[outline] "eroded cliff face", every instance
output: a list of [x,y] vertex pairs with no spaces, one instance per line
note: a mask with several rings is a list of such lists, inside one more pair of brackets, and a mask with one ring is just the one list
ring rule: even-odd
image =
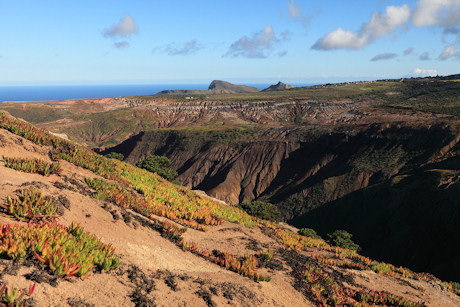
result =
[[233,204],[256,199],[267,200],[278,205],[287,221],[326,203],[342,197],[352,192],[386,180],[399,174],[418,167],[436,155],[447,152],[447,147],[457,140],[447,127],[438,126],[426,127],[406,127],[374,125],[356,132],[316,133],[298,128],[288,129],[284,128],[254,131],[233,141],[219,141],[224,133],[214,135],[215,140],[210,140],[208,135],[197,137],[197,132],[176,130],[144,132],[110,150],[124,153],[129,162],[134,163],[151,154],[164,155],[171,159],[172,165],[179,173],[177,180],[187,187],[206,191],[209,195]]
[[209,195],[233,204],[251,200],[265,200],[277,205],[285,220],[299,228],[305,227],[316,229],[323,237],[337,229],[344,229],[353,234],[353,238],[361,247],[364,254],[383,261],[387,261],[419,271],[429,271],[455,281],[460,271],[457,251],[460,215],[459,211],[460,187],[460,134],[443,125],[406,126],[385,124],[362,127],[353,131],[315,133],[298,128],[269,129],[250,133],[232,141],[216,141],[223,136],[216,134],[211,142],[209,135],[198,137],[195,132],[177,130],[146,132],[112,149],[125,154],[129,162],[133,163],[151,154],[168,156],[179,173],[178,181],[189,187],[206,191]]

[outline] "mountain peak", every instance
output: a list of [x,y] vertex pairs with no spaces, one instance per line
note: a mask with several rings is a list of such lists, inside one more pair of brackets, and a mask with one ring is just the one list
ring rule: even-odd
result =
[[267,88],[261,91],[268,91],[279,90],[283,90],[288,89],[295,88],[294,86],[287,84],[284,83],[280,81],[278,83]]
[[236,85],[226,81],[218,80],[213,80],[210,85],[209,84],[208,90],[216,93],[244,93],[259,92],[259,89],[258,89],[254,87],[243,85]]

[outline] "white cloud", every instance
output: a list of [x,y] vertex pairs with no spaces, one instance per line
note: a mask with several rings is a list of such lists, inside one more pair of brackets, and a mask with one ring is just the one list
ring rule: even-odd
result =
[[406,56],[411,54],[414,50],[414,48],[410,47],[408,48],[404,51],[404,55]]
[[395,29],[404,25],[410,17],[410,10],[409,5],[405,4],[401,6],[388,6],[385,13],[374,13],[370,21],[362,26],[358,32],[354,32],[351,30],[343,30],[341,27],[327,34],[316,42],[311,48],[321,50],[344,49],[351,49],[358,50],[363,48],[377,39],[385,36]]
[[171,56],[182,55],[189,55],[195,53],[199,50],[203,48],[202,45],[195,40],[191,40],[191,41],[186,42],[182,45],[178,46],[174,44],[167,45],[164,50],[164,52]]
[[264,58],[268,57],[267,52],[272,49],[274,44],[279,41],[276,36],[273,30],[272,26],[268,25],[263,29],[259,32],[255,33],[250,37],[244,36],[239,39],[232,44],[226,54],[222,55],[225,57],[238,57],[240,56],[250,58]]
[[428,52],[423,52],[419,57],[420,60],[428,60],[430,59],[429,54]]
[[[293,20],[301,23],[304,27],[308,27],[310,25],[310,21],[315,17],[314,15],[306,16],[303,13],[303,8],[296,3],[295,1],[292,1],[287,3],[289,17]],[[317,10],[317,13],[321,11]]]
[[375,56],[371,59],[371,61],[375,61],[386,60],[392,59],[397,57],[397,54],[393,53],[382,53]]
[[423,69],[417,68],[412,71],[411,75],[417,77],[418,77],[437,76],[438,74],[437,70],[433,69]]
[[460,25],[460,0],[420,0],[417,4],[416,8],[412,15],[412,22],[416,27],[431,26],[440,25],[445,27],[449,27],[456,26]]
[[129,14],[126,14],[118,23],[113,25],[109,28],[104,31],[103,34],[106,37],[126,37],[130,35],[134,34],[138,32],[135,21]]
[[439,59],[444,60],[446,60],[450,58],[458,58],[456,59],[460,60],[460,52],[458,51],[456,51],[456,49],[454,45],[450,45],[446,47],[445,47],[443,51],[439,57]]
[[296,1],[292,1],[287,3],[289,16],[294,19],[296,19],[300,17],[302,13],[302,8],[298,6],[295,2]]
[[329,33],[325,36],[316,42],[311,48],[321,50],[344,49],[356,49],[354,50],[362,49],[367,43],[366,39],[363,35],[359,35],[354,33],[350,30],[346,30],[346,31],[339,27],[339,28],[334,31]]

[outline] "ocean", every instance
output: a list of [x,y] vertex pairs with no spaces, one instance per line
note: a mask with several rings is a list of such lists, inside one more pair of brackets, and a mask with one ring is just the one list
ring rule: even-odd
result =
[[[0,86],[0,103],[6,101],[30,101],[57,100],[95,98],[100,98],[126,96],[131,96],[152,95],[164,90],[185,89],[206,90],[210,84],[158,84],[146,85],[83,85],[61,86]],[[246,84],[258,88],[261,90],[266,88],[272,84]]]

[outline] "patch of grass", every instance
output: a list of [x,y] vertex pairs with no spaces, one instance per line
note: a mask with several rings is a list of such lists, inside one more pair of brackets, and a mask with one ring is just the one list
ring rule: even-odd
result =
[[387,97],[386,102],[384,105],[388,107],[407,108],[419,111],[434,113],[446,114],[458,116],[460,115],[460,83],[450,80],[444,80],[433,78],[426,78],[424,79],[407,79],[402,82],[399,90],[402,94],[398,96]]

